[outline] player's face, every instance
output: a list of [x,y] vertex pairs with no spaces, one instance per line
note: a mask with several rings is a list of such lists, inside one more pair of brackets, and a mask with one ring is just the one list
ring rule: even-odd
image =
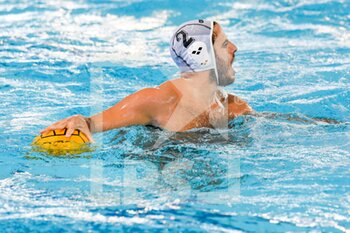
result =
[[220,25],[216,24],[214,28],[214,33],[216,34],[216,38],[214,43],[214,47],[217,67],[218,74],[219,78],[220,86],[226,86],[234,82],[235,80],[235,72],[232,66],[235,56],[235,52],[237,51],[237,47],[230,41],[227,38]]

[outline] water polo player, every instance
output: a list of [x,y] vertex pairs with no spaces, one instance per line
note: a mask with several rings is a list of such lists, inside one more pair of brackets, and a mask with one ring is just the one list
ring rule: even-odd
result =
[[180,69],[181,73],[179,78],[167,81],[154,88],[146,88],[129,95],[107,110],[90,117],[85,117],[81,115],[75,115],[59,121],[44,129],[41,134],[51,130],[67,128],[66,136],[70,137],[76,128],[82,131],[93,142],[92,133],[133,125],[151,125],[175,132],[185,131],[193,128],[208,127],[214,128],[219,127],[227,127],[227,122],[234,117],[252,112],[252,108],[244,101],[236,96],[227,93],[220,88],[235,82],[235,72],[232,66],[237,48],[226,36],[221,26],[217,22],[202,20],[188,21],[177,28],[170,42],[170,52],[173,59]]

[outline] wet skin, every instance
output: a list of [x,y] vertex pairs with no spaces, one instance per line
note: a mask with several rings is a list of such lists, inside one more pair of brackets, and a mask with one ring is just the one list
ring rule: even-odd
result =
[[[238,97],[231,94],[226,98],[219,95],[218,101],[215,102],[211,101],[214,93],[218,93],[216,84],[210,76],[210,71],[200,73],[203,77],[188,78],[182,77],[167,81],[155,88],[146,88],[136,92],[128,96],[110,108],[91,117],[85,117],[78,114],[56,122],[40,132],[43,133],[55,129],[68,128],[66,135],[68,138],[77,128],[86,134],[90,141],[93,141],[92,133],[133,125],[153,125],[168,130],[177,132],[184,131],[195,128],[206,127],[215,128],[219,126],[225,127],[225,123],[237,116],[251,113],[252,109],[247,103]],[[214,32],[216,36],[214,44],[215,53],[221,64],[221,69],[224,73],[220,75],[220,83],[227,85],[234,81],[234,72],[232,65],[237,48],[233,43],[229,41],[218,23],[214,28]]]

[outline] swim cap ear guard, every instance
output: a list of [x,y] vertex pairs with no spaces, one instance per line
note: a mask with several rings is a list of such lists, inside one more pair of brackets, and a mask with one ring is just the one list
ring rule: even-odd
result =
[[185,23],[178,27],[175,32],[171,39],[170,44],[170,50],[171,56],[180,69],[181,72],[199,72],[214,69],[216,77],[217,83],[219,86],[218,72],[217,74],[215,55],[213,46],[212,41],[212,37],[214,25],[213,21],[199,20],[193,20]]

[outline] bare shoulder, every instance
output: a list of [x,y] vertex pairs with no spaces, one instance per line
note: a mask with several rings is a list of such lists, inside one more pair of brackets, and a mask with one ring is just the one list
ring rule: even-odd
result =
[[228,94],[228,101],[229,109],[230,113],[231,113],[237,116],[238,115],[242,115],[251,113],[253,110],[249,104],[244,100],[241,98],[237,96],[232,94]]
[[156,98],[159,94],[159,90],[156,88],[144,88],[135,92],[124,98],[121,102],[125,102],[130,103],[134,105],[138,105],[138,106],[149,103],[151,101]]
[[239,97],[233,94],[228,94],[228,98],[229,104],[235,104],[239,105],[248,104],[246,101]]
[[173,85],[169,81],[164,83],[159,86],[155,87],[144,88],[132,94],[123,100],[128,103],[138,107],[138,108],[151,113],[156,113],[161,109],[170,105],[174,103],[178,100],[176,92]]
[[175,87],[170,80],[165,82],[156,87],[152,87],[144,88],[138,91],[133,94],[135,96],[141,97],[146,99],[149,100],[153,98],[157,98],[154,100],[159,100],[165,98],[171,97],[177,94],[176,88]]
[[160,85],[159,84],[159,89],[161,90],[164,95],[171,96],[178,96],[180,95],[180,91],[178,90],[176,86],[178,85],[173,83],[175,82],[171,80],[165,82]]

